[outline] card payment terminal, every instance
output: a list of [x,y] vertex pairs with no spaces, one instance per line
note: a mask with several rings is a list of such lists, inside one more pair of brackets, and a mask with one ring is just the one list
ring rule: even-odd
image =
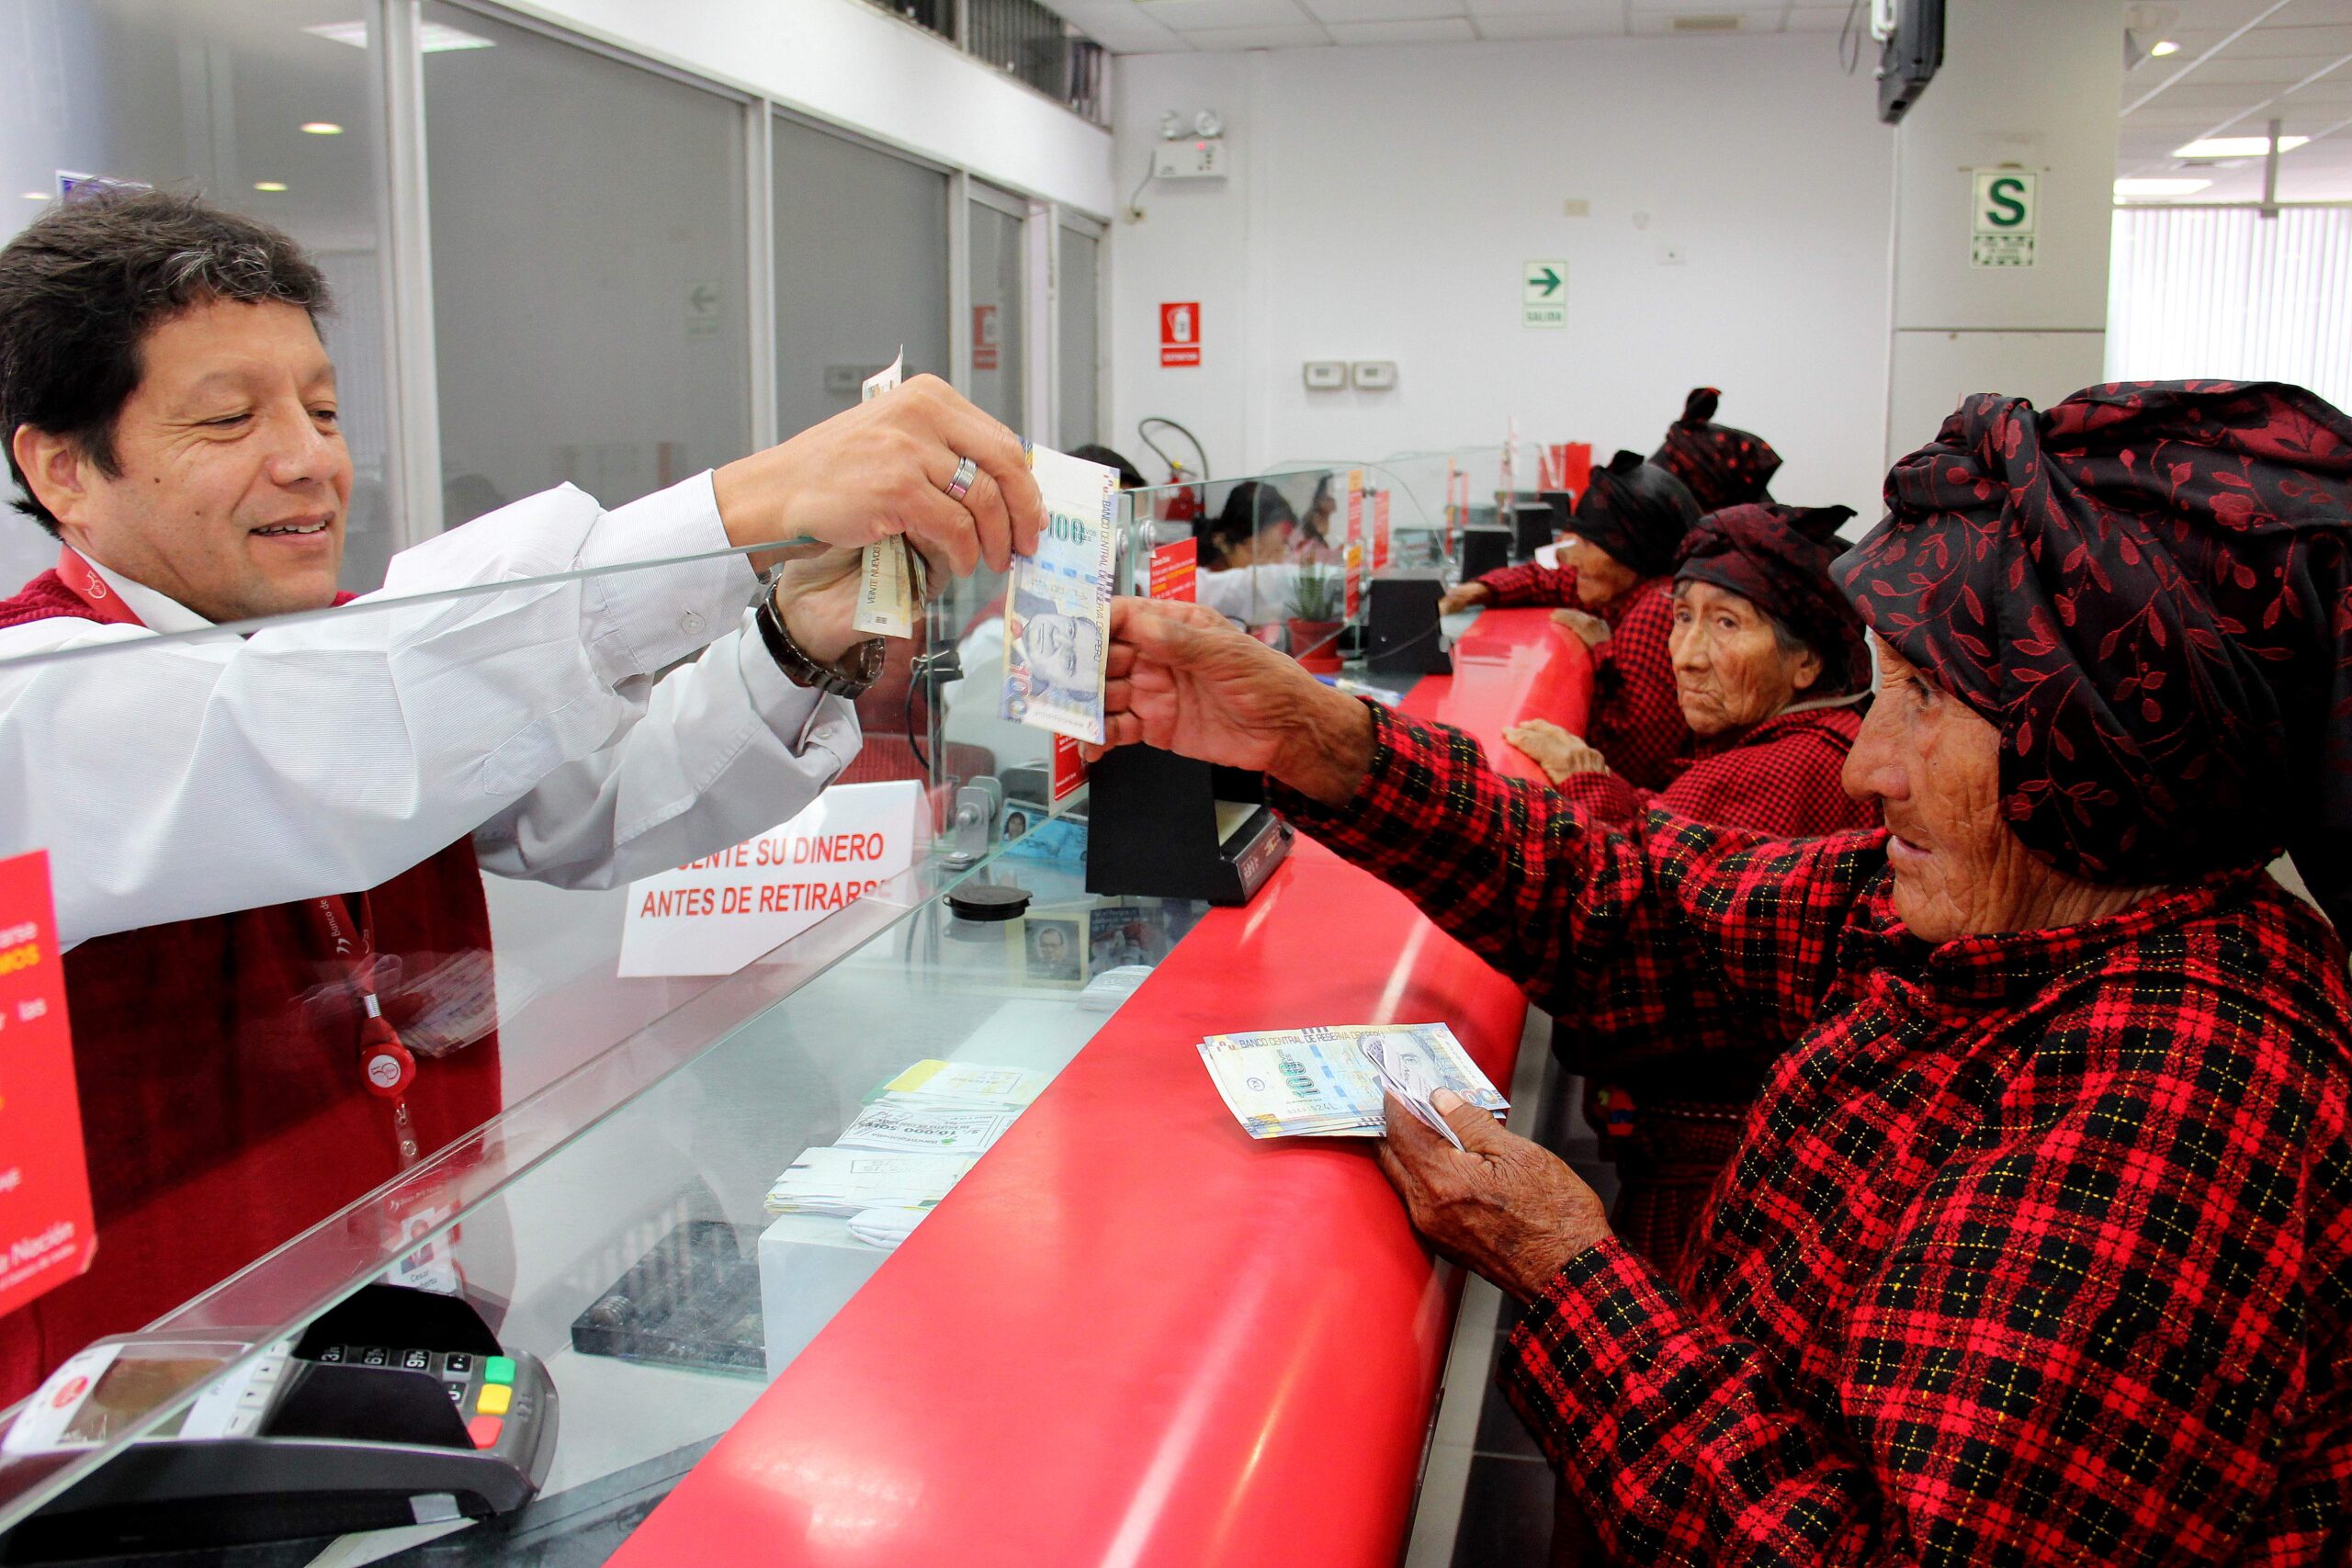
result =
[[0,1465],[57,1465],[74,1454],[103,1446],[162,1403],[211,1380],[191,1404],[77,1483],[0,1541],[0,1562],[39,1562],[105,1549],[153,1551],[328,1535],[508,1512],[531,1498],[551,1465],[557,1428],[557,1395],[537,1359],[503,1349],[474,1310],[458,1297],[371,1283],[291,1337],[279,1339],[229,1373],[264,1337],[218,1330],[163,1331],[103,1338],[69,1359],[24,1405],[0,1443]]

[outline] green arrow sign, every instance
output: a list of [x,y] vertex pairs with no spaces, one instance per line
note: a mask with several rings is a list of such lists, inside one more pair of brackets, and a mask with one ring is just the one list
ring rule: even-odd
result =
[[1553,258],[1526,261],[1522,267],[1522,326],[1541,328],[1564,328],[1566,324],[1566,261]]

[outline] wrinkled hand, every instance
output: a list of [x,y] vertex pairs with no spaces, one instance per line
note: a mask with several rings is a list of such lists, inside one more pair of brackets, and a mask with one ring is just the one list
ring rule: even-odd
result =
[[1589,648],[1596,648],[1610,639],[1611,631],[1608,624],[1599,616],[1580,609],[1566,608],[1555,611],[1551,618],[1555,623],[1571,630]]
[[1608,765],[1602,754],[1574,734],[1547,720],[1532,719],[1502,729],[1503,739],[1535,761],[1555,785],[1577,773],[1607,773]]
[[1327,804],[1340,805],[1353,795],[1370,764],[1372,724],[1363,704],[1320,683],[1296,664],[1198,604],[1122,598],[1113,600],[1105,690],[1107,747],[1081,747],[1090,761],[1110,748],[1141,742],[1216,764],[1268,773]]
[[1456,613],[1490,603],[1492,598],[1491,589],[1484,582],[1472,581],[1444,591],[1438,606],[1442,615]]
[[1385,1102],[1387,1134],[1375,1146],[1380,1166],[1402,1197],[1413,1224],[1442,1252],[1524,1302],[1532,1301],[1570,1260],[1611,1234],[1599,1198],[1566,1164],[1537,1145],[1503,1131],[1489,1115],[1447,1090],[1438,1090],[1431,1101],[1464,1145],[1457,1150],[1390,1096]]
[[[811,538],[834,547],[859,548],[893,535],[904,535],[937,570],[967,576],[984,561],[991,570],[1004,571],[1012,554],[1033,554],[1045,519],[1042,500],[1017,436],[932,375],[912,378],[894,391],[843,412],[772,448],[728,464],[714,474],[715,495],[727,536],[739,547]],[[979,470],[961,502],[945,492],[962,457],[969,456]],[[761,550],[750,558],[754,570],[764,570],[785,553]]]

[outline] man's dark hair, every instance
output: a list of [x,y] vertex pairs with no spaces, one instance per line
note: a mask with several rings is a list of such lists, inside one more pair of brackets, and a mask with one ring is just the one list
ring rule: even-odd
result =
[[127,187],[77,195],[53,208],[0,250],[0,439],[7,446],[9,469],[25,496],[15,505],[57,534],[58,521],[40,503],[14,456],[14,434],[22,424],[74,441],[109,478],[120,472],[113,441],[117,418],[142,376],[141,346],[148,332],[191,307],[215,300],[285,302],[306,310],[315,321],[331,304],[326,280],[295,241],[272,227],[216,209],[192,196]]

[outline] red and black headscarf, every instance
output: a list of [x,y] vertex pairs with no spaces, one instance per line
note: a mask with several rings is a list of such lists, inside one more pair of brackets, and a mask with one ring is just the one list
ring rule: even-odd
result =
[[1856,513],[1846,507],[1804,508],[1764,502],[1728,508],[1702,516],[1683,543],[1676,581],[1704,581],[1742,596],[1800,639],[1823,660],[1823,677],[1812,694],[1821,696],[1863,690],[1871,674],[1861,619],[1829,572],[1840,548],[1836,529]]
[[2068,872],[2105,885],[2154,886],[2264,863],[2284,847],[2340,929],[2352,932],[2352,420],[2307,390],[2275,383],[2183,382],[2097,386],[2039,413],[2022,399],[1970,397],[1929,445],[1898,463],[1886,481],[1887,520],[1837,564],[1836,574],[1874,631],[2000,728],[2003,812],[2026,844]]
[[1671,474],[1631,451],[1620,450],[1605,468],[1595,468],[1572,513],[1575,533],[1647,580],[1665,575],[1672,567],[1684,536],[1702,510],[1687,487]]
[[1703,512],[1769,500],[1769,482],[1781,465],[1781,457],[1759,435],[1713,423],[1721,395],[1717,389],[1702,387],[1690,393],[1682,418],[1668,428],[1664,444],[1650,460],[1670,471],[1692,491]]

